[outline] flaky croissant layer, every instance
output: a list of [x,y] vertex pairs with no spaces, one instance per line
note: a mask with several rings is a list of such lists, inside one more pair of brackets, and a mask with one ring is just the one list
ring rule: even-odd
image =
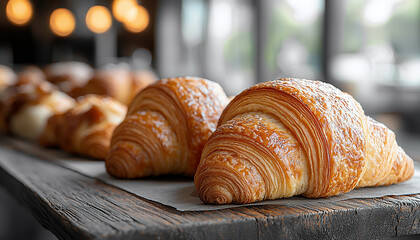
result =
[[228,100],[222,89],[218,84],[205,79],[188,77],[173,78],[163,79],[147,87],[136,96],[129,106],[126,119],[115,129],[112,137],[110,151],[106,159],[106,169],[109,174],[121,178],[136,178],[168,174],[179,174],[189,176],[193,176],[198,165],[202,149],[210,134],[215,130],[219,116],[227,104]]
[[396,143],[394,133],[385,126],[366,116],[359,104],[349,95],[328,84],[316,81],[293,79],[282,79],[256,85],[238,95],[226,108],[220,118],[217,129],[210,137],[204,148],[195,177],[195,184],[200,197],[206,203],[219,204],[244,203],[302,195],[312,198],[332,196],[347,192],[357,187],[384,185],[397,183],[407,180],[413,175],[414,169],[412,160]]

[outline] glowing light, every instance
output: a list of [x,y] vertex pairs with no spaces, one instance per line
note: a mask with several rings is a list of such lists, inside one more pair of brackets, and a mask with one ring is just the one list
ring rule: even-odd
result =
[[112,24],[112,20],[110,12],[106,7],[102,6],[92,6],[88,11],[86,17],[86,22],[87,26],[92,32],[97,33],[103,33],[107,31],[111,26]]
[[123,25],[127,30],[134,33],[138,33],[146,29],[149,23],[149,15],[147,11],[144,7],[140,5],[136,5],[135,7],[131,9],[126,13],[126,17],[125,21]]
[[395,6],[401,0],[370,0],[366,5],[363,16],[366,23],[371,26],[379,26],[383,25],[388,22],[392,15],[394,10]]
[[129,11],[137,6],[137,2],[134,0],[114,0],[112,6],[112,12],[116,20],[121,21],[119,22],[124,22],[126,21],[127,13]]
[[55,9],[52,13],[50,17],[50,28],[54,34],[63,37],[69,36],[74,30],[76,25],[74,16],[73,15],[70,11],[64,8],[58,8],[60,9]]
[[292,15],[295,21],[299,23],[312,23],[318,18],[322,11],[323,1],[317,0],[286,0],[286,1],[292,9]]
[[32,17],[33,13],[33,8],[31,2],[27,0],[10,0],[7,4],[6,9],[6,13],[7,17],[11,23],[16,24],[14,25],[22,26],[28,23]]
[[232,22],[233,8],[232,3],[227,1],[221,0],[215,0],[212,7],[210,11],[210,27],[209,25],[211,35],[212,35],[217,38],[226,38],[231,33],[232,27]]

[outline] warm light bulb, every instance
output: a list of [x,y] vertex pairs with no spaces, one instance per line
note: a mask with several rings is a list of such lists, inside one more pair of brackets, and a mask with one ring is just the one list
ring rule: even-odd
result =
[[127,16],[127,12],[129,12],[129,11],[137,6],[137,4],[136,0],[114,0],[112,6],[112,12],[116,20],[120,21],[121,22],[125,22]]
[[112,24],[112,20],[110,12],[106,7],[102,6],[92,6],[87,13],[86,18],[86,22],[87,26],[92,32],[97,33],[103,33],[107,31],[111,26]]
[[143,6],[139,5],[138,5],[134,8],[130,9],[127,13],[126,21],[124,23],[124,27],[129,31],[134,33],[138,33],[146,29],[149,23],[149,15],[147,11]]
[[16,25],[22,26],[28,23],[31,18],[32,18],[33,12],[33,8],[31,2],[27,0],[11,0],[7,3],[6,10],[6,15],[10,22]]
[[50,17],[50,28],[54,34],[63,37],[69,36],[74,30],[75,28],[75,19],[72,13],[68,10],[64,8],[58,8],[60,9],[55,9],[52,13]]

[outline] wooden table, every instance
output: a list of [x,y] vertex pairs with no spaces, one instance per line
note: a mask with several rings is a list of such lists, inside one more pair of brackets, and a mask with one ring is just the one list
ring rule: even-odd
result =
[[232,209],[202,212],[181,212],[169,207],[147,200],[55,164],[15,151],[12,157],[0,153],[0,183],[21,203],[30,210],[40,223],[61,239],[289,239],[371,239],[420,234],[420,195],[347,200],[336,203],[317,204],[312,207],[295,207],[273,206],[241,207]]

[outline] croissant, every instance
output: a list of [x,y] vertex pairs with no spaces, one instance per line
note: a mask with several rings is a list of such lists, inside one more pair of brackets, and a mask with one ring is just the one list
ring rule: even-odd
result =
[[0,128],[5,132],[9,131],[18,136],[31,140],[35,140],[39,138],[46,124],[49,117],[55,114],[63,112],[73,106],[74,100],[65,94],[59,91],[52,85],[47,82],[43,82],[38,84],[28,84],[12,86],[8,87],[2,95],[0,101],[0,105],[1,109],[0,114]]
[[83,86],[79,88],[72,91],[72,96],[83,96],[89,94],[96,94],[104,96],[109,96],[125,104],[130,96],[131,86],[131,75],[129,71],[121,68],[111,69],[97,70],[91,79]]
[[33,65],[25,67],[22,71],[20,71],[18,75],[17,82],[18,85],[31,84],[39,84],[46,80],[44,72],[38,67],[36,66],[31,66]]
[[93,74],[93,70],[88,64],[81,62],[59,62],[50,64],[45,67],[45,75],[47,80],[52,83],[56,85],[62,91],[72,96],[72,92],[77,88],[82,86],[86,84]]
[[217,125],[217,121],[227,102],[227,98],[221,87],[216,83],[205,79],[188,77],[164,79],[147,87],[137,95],[128,108],[127,117],[115,130],[112,137],[110,151],[105,161],[107,172],[111,175],[121,178],[138,178],[152,175],[175,174],[180,174],[188,176],[193,176],[197,167],[204,144]]
[[138,72],[140,73],[132,73],[127,69],[121,68],[112,68],[100,70],[97,70],[92,78],[84,85],[80,87],[74,89],[71,93],[72,97],[83,96],[89,94],[95,94],[112,97],[117,100],[126,105],[128,105],[137,93],[142,89],[156,80],[150,74],[150,76],[146,73]]
[[144,70],[137,70],[132,73],[131,92],[127,102],[127,106],[129,104],[140,91],[149,85],[157,81],[157,77],[152,71]]
[[359,103],[349,95],[328,84],[316,81],[293,79],[282,79],[256,85],[242,92],[227,106],[220,118],[217,128],[204,147],[201,159],[195,177],[195,185],[201,199],[208,204],[249,203],[270,199],[284,198],[296,195],[301,195],[311,198],[327,197],[344,193],[358,187],[362,187],[393,184],[407,180],[414,174],[413,160],[397,145],[394,133],[385,126],[366,116]]
[[98,159],[105,159],[109,149],[109,145],[112,133],[115,127],[123,120],[126,113],[126,107],[114,99],[107,97],[103,97],[96,95],[86,95],[86,96],[78,98],[75,106],[62,114],[57,114],[51,117],[48,121],[47,126],[38,142],[44,146],[59,146],[62,150]]

